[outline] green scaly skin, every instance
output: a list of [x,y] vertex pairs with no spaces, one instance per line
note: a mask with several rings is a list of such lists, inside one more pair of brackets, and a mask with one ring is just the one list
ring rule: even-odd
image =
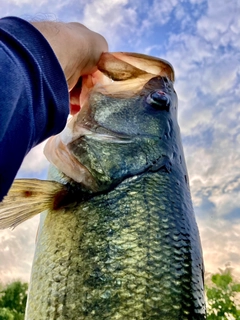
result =
[[[94,134],[80,137],[69,145],[69,149],[79,162],[87,168],[97,183],[99,190],[92,198],[79,203],[74,206],[43,215],[34,259],[26,319],[31,320],[103,320],[154,320],[196,320],[205,319],[205,308],[203,284],[203,266],[201,246],[190,195],[187,174],[176,115],[177,98],[170,82],[166,78],[156,77],[149,82],[138,96],[127,99],[108,97],[96,93],[90,99],[90,109],[81,116],[79,123],[90,128]],[[169,97],[170,105],[156,106],[148,96],[155,89],[162,91]],[[50,179],[61,181],[61,174],[52,168]],[[76,192],[75,199],[83,199],[79,187],[72,187]],[[96,134],[113,135],[115,129],[116,138],[103,138]]]
[[142,320],[161,319],[165,320],[180,319],[204,319],[203,283],[197,267],[201,264],[201,247],[195,248],[193,253],[192,243],[199,243],[198,232],[195,220],[192,214],[192,206],[188,188],[184,179],[172,174],[158,172],[129,178],[108,194],[98,196],[79,206],[77,210],[66,210],[63,214],[55,213],[47,216],[40,238],[36,252],[35,263],[31,281],[32,285],[29,299],[28,320],[47,319],[52,320],[69,319],[101,319],[118,320],[130,319]]

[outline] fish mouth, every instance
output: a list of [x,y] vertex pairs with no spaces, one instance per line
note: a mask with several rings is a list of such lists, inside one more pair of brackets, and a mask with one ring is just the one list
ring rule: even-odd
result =
[[[100,127],[107,132],[103,133],[99,133],[95,132],[81,126],[81,134],[78,133],[77,137],[69,136],[66,132],[50,138],[46,144],[44,149],[44,153],[49,162],[55,166],[61,172],[67,177],[82,185],[89,190],[93,192],[97,192],[99,190],[99,186],[89,170],[77,159],[71,151],[69,147],[75,141],[83,137],[91,139],[97,141],[120,144],[128,144],[132,143],[134,137],[109,131],[103,127]],[[70,130],[66,126],[65,130]]]
[[[122,145],[123,144],[133,144],[139,139],[139,135],[132,135],[120,134],[116,132],[112,132],[101,126],[101,130],[106,130],[106,133],[98,133],[85,128],[81,129],[86,133],[80,136],[75,140],[62,142],[60,135],[50,138],[45,147],[44,152],[48,160],[61,172],[65,175],[67,182],[72,181],[79,183],[85,191],[87,190],[92,194],[97,194],[113,188],[123,181],[133,176],[137,176],[145,172],[155,172],[160,171],[164,173],[170,173],[171,171],[173,159],[173,154],[166,149],[158,158],[151,161],[147,164],[136,170],[132,170],[131,174],[127,173],[120,178],[113,179],[110,183],[106,185],[94,177],[91,171],[84,165],[79,160],[72,149],[71,146],[78,143],[81,139],[97,141],[102,143],[106,142],[106,143]],[[148,135],[142,135],[141,139],[149,140],[150,136]],[[159,140],[157,136],[151,136],[154,140]],[[163,147],[165,142],[162,141]]]
[[133,138],[132,136],[123,135],[117,134],[119,133],[111,134],[105,134],[93,132],[90,133],[92,134],[86,134],[85,137],[88,138],[88,137],[94,140],[98,141],[115,143],[120,144],[127,144],[132,142]]
[[113,52],[115,53],[104,52],[101,56],[97,66],[98,70],[90,75],[82,75],[77,83],[70,93],[70,114],[73,115],[77,114],[82,108],[88,99],[90,91],[97,89],[102,91],[104,93],[114,94],[118,95],[122,92],[129,95],[133,95],[141,89],[145,83],[153,77],[159,75],[163,77],[167,77],[170,81],[174,82],[175,78],[174,70],[171,64],[166,60],[159,58],[137,53],[121,52]]
[[[44,149],[44,153],[49,162],[55,166],[61,172],[67,177],[82,185],[89,190],[93,192],[97,192],[99,190],[99,186],[89,170],[77,159],[71,151],[69,147],[75,141],[84,137],[97,141],[120,144],[128,144],[132,142],[134,137],[127,135],[109,131],[109,130],[102,127],[101,128],[104,133],[98,133],[93,131],[86,127],[77,124],[77,131],[76,135],[72,134],[73,133],[72,128],[76,119],[73,119],[77,116],[75,116],[68,122],[69,126],[66,126],[64,130],[58,135],[51,137],[46,144]],[[79,115],[82,114],[80,110]]]
[[90,119],[90,125],[94,124],[89,109],[89,97],[94,92],[112,96],[117,98],[126,97],[126,98],[136,96],[143,88],[148,81],[156,76],[167,77],[170,81],[174,82],[174,71],[171,65],[166,61],[162,59],[135,53],[128,53],[118,52],[116,53],[103,53],[98,63],[98,69],[94,74],[90,75],[82,76],[80,83],[81,87],[80,100],[79,98],[80,111],[73,116],[69,120],[64,130],[58,135],[50,138],[45,146],[44,153],[49,162],[53,164],[61,172],[78,183],[82,184],[90,190],[95,191],[99,189],[97,183],[88,169],[77,160],[69,149],[69,144],[83,136],[90,138],[95,140],[121,144],[131,143],[134,137],[129,135],[111,131],[97,124],[97,127],[101,129],[101,132],[97,132],[87,125],[81,120],[85,117]]

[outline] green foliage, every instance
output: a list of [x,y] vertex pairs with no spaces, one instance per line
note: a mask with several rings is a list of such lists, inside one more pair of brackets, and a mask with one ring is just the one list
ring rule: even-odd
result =
[[0,320],[14,320],[14,316],[10,310],[6,308],[0,308]]
[[0,320],[23,320],[24,316],[27,298],[27,294],[28,284],[26,283],[22,283],[19,281],[17,281],[10,284],[3,288],[1,288],[0,295]]
[[240,309],[236,302],[236,297],[237,293],[240,293],[240,284],[235,282],[234,282],[230,269],[226,268],[227,269],[219,273],[212,275],[211,280],[212,282],[210,286],[206,286],[206,292],[208,304],[208,313],[207,320],[224,320],[233,319],[240,320]]

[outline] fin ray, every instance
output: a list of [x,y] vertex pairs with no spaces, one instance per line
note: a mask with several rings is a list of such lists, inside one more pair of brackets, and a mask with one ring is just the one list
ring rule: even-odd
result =
[[53,209],[54,196],[60,191],[64,188],[64,185],[55,181],[42,180],[34,179],[18,179],[14,180],[13,184],[7,195],[0,204],[0,229],[10,228],[14,229],[18,225],[23,222],[29,219],[43,211],[47,209]]

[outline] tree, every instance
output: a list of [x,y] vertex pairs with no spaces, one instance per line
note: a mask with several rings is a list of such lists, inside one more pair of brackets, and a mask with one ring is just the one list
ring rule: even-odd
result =
[[27,294],[28,284],[26,283],[21,283],[20,281],[16,281],[12,283],[1,289],[0,294],[0,320],[23,320],[24,318],[26,304],[27,298]]
[[207,320],[228,320],[233,319],[240,320],[240,308],[237,304],[236,300],[236,296],[240,291],[240,284],[234,281],[229,268],[226,268],[224,271],[220,269],[220,273],[213,274],[211,278],[211,285],[205,287],[206,291],[208,308],[207,306],[208,313]]
[[14,320],[14,316],[12,312],[9,310],[5,308],[0,308],[0,320]]

